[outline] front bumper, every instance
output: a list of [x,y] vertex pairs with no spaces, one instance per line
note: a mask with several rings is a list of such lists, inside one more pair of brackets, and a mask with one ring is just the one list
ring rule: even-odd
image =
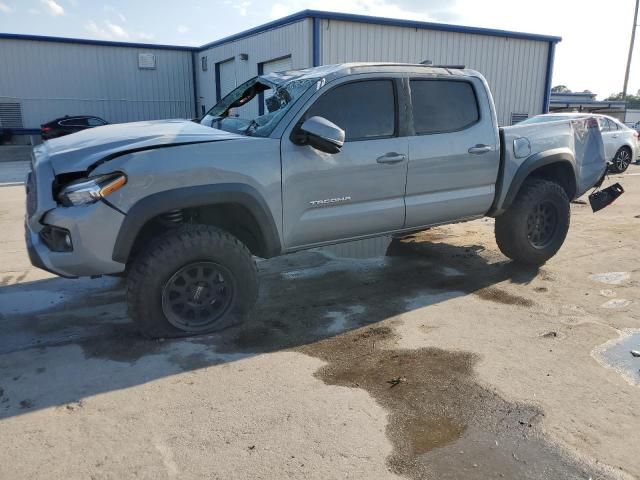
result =
[[73,251],[65,252],[52,251],[41,238],[40,233],[35,231],[31,226],[33,220],[25,222],[25,239],[28,253],[32,264],[36,267],[61,276],[73,278],[83,276],[91,276],[124,272],[125,264],[112,261],[113,246],[124,217],[121,213],[100,201],[95,204],[81,207],[57,208],[46,213],[41,220],[41,224],[63,228],[69,231],[73,244]]
[[[25,242],[28,254],[31,264],[35,267],[57,275],[66,276],[61,273],[52,270],[50,266],[46,265],[43,260],[39,253],[40,248],[36,248],[35,243],[42,243],[38,236],[29,230],[28,225],[25,218]],[[66,277],[69,278],[74,278],[76,277]]]
[[[117,236],[125,216],[101,201],[93,204],[80,207],[58,207],[48,211],[38,220],[34,218],[25,218],[25,240],[29,257],[33,266],[61,276],[71,278],[124,272],[125,264],[115,261],[111,258]],[[41,234],[44,224],[68,230],[73,244],[73,250],[68,252],[59,252],[51,250],[43,240]]]
[[[30,259],[34,266],[64,277],[77,277],[119,273],[125,270],[125,264],[116,262],[112,258],[115,242],[124,218],[124,214],[101,201],[88,205],[73,207],[61,207],[52,196],[52,186],[55,179],[55,174],[47,153],[46,144],[33,148],[32,169],[27,179],[25,234],[26,244]],[[47,225],[67,230],[71,238],[73,250],[62,252],[51,250],[40,236]]]

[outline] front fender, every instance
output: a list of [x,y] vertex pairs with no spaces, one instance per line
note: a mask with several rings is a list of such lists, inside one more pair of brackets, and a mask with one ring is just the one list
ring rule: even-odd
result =
[[223,184],[202,185],[180,188],[159,192],[140,199],[127,212],[115,242],[112,259],[116,261],[126,263],[137,236],[146,223],[154,217],[171,210],[219,204],[238,204],[248,209],[254,217],[260,227],[265,243],[265,257],[277,256],[282,250],[277,228],[268,206],[256,189],[248,185],[239,183],[226,183]]

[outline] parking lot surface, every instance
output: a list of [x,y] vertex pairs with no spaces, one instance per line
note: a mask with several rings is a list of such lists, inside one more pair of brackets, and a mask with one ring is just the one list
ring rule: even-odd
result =
[[94,479],[159,478],[261,479],[278,478],[588,479],[640,477],[639,361],[628,350],[640,348],[640,167],[633,165],[626,174],[615,178],[628,190],[616,203],[595,215],[585,203],[573,203],[569,237],[558,255],[540,269],[518,268],[499,253],[493,238],[493,222],[488,219],[432,229],[392,243],[384,258],[339,259],[320,252],[307,252],[260,262],[261,299],[248,324],[216,335],[178,340],[152,341],[140,338],[125,313],[123,280],[113,278],[62,280],[30,266],[23,244],[24,187],[20,185],[25,163],[0,164],[0,478]]

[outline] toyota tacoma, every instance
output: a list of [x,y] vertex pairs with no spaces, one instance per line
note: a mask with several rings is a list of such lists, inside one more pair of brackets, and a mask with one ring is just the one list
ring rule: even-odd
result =
[[606,169],[602,138],[596,121],[588,118],[500,128],[489,87],[481,73],[461,67],[358,63],[325,66],[258,76],[235,88],[197,122],[184,120],[151,121],[103,126],[48,141],[35,148],[27,184],[26,242],[33,265],[64,277],[126,275],[128,312],[143,334],[154,338],[214,332],[239,322],[249,313],[257,299],[258,285],[255,257],[267,258],[325,245],[390,234],[401,235],[433,226],[495,216],[495,236],[501,252],[518,263],[540,265],[552,257],[564,242],[569,226],[570,202],[600,182]]

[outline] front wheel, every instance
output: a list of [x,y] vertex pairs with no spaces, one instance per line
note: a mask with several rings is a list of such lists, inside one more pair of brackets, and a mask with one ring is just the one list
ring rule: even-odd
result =
[[536,178],[532,178],[525,181],[514,202],[504,214],[496,218],[495,227],[495,235],[498,246],[502,253],[517,262],[530,265],[541,265],[556,254],[564,242],[568,231],[570,220],[570,202],[563,188],[551,181]]
[[622,173],[627,170],[632,160],[631,156],[631,150],[627,147],[623,147],[619,149],[614,158],[610,168],[613,173]]
[[149,337],[175,337],[215,332],[241,322],[254,306],[258,292],[257,270],[252,255],[240,241],[228,233],[213,227],[201,225],[188,225],[167,233],[134,261],[128,278],[127,299],[129,315],[137,324],[142,334]]

